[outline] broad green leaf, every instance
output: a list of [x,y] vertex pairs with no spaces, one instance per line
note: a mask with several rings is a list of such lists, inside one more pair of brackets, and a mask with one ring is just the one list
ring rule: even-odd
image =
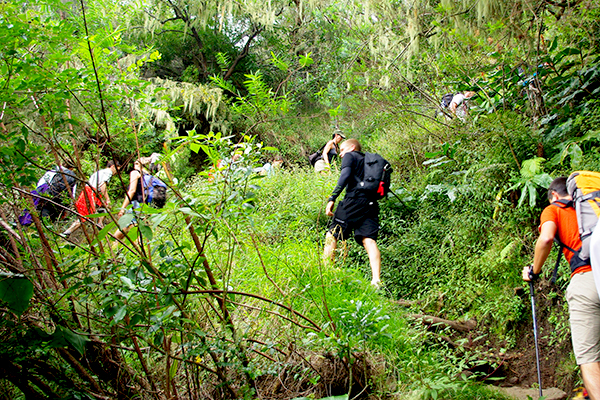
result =
[[123,229],[129,226],[133,221],[134,217],[135,217],[133,213],[125,213],[124,215],[120,217],[118,221],[119,227],[121,229]]
[[530,208],[536,207],[535,206],[537,198],[537,191],[535,187],[531,184],[528,185],[529,195],[529,204]]
[[151,219],[152,224],[155,229],[168,217],[168,214],[164,213],[162,214],[157,214],[152,216]]
[[148,240],[152,240],[153,236],[152,228],[142,222],[140,222],[140,223],[138,226],[139,230],[144,237]]
[[192,216],[201,217],[201,215],[195,212],[189,207],[182,207],[178,210],[180,211],[184,214]]
[[97,242],[103,240],[106,236],[116,225],[113,221],[102,228],[92,242],[93,245],[99,243]]
[[193,143],[190,143],[190,148],[194,153],[198,153],[201,149],[201,146],[199,144],[195,143],[191,142]]
[[558,43],[558,36],[555,36],[555,37],[551,43],[548,50],[549,53],[553,52],[557,47]]
[[530,178],[542,172],[542,163],[546,160],[541,157],[537,157],[523,161],[521,169],[521,175],[525,178]]
[[571,144],[567,149],[567,153],[570,158],[571,162],[570,161],[571,168],[576,169],[579,164],[580,164],[583,157],[583,153],[581,148],[580,147],[577,143],[571,143]]
[[138,238],[138,227],[136,226],[132,227],[127,234],[127,237],[133,241],[136,241]]
[[531,180],[533,182],[543,188],[548,188],[553,180],[551,176],[545,173],[534,176]]
[[140,213],[147,214],[158,214],[162,212],[160,209],[155,208],[150,205],[146,204],[142,204],[139,210]]
[[106,212],[102,213],[90,214],[86,216],[89,218],[97,218],[101,217],[108,216],[108,213]]
[[312,58],[310,57],[312,53],[310,52],[306,55],[300,55],[299,58],[299,63],[302,68],[306,68],[308,66],[312,65],[314,62]]
[[171,379],[173,379],[178,369],[178,360],[174,359],[171,359],[172,364],[171,365],[169,369],[169,375]]
[[125,316],[127,312],[127,308],[126,305],[124,305],[120,307],[114,315],[110,325],[114,325],[122,320]]
[[29,307],[29,302],[33,295],[33,284],[28,279],[23,276],[0,276],[0,300],[6,302],[11,310],[17,314],[20,315]]
[[518,205],[519,209],[523,204],[527,196],[528,192],[528,187],[526,183],[522,189],[521,194],[521,195],[519,199],[517,207]]
[[132,290],[136,288],[135,287],[132,282],[130,278],[123,276],[121,276],[120,279],[128,288]]
[[67,328],[58,325],[55,335],[57,334],[69,344],[73,346],[81,355],[85,354],[85,347],[88,340],[86,336],[81,335]]

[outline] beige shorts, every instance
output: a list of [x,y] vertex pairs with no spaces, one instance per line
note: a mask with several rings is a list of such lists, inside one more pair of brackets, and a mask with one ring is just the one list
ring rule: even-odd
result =
[[315,163],[314,168],[315,172],[317,173],[321,172],[326,171],[328,172],[330,169],[330,165],[324,162],[326,161],[323,160],[319,160]]
[[566,292],[566,297],[568,302],[569,308],[571,332],[574,354],[578,365],[590,363],[600,362],[600,300],[596,288],[592,272],[585,272],[574,275],[571,280]]

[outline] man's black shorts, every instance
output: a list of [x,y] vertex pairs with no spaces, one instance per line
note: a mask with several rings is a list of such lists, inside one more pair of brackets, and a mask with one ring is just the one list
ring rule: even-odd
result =
[[379,228],[379,207],[377,201],[368,199],[361,197],[356,198],[345,198],[337,207],[329,227],[329,232],[338,240],[347,240],[353,231],[356,242],[362,245],[362,239],[365,238],[377,239]]

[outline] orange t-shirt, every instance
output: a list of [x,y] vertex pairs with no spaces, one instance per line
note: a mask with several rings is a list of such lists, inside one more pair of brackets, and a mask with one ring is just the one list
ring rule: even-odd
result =
[[[539,231],[545,222],[551,221],[555,223],[557,227],[559,240],[564,244],[577,251],[582,245],[580,238],[577,222],[576,212],[573,207],[563,207],[560,203],[558,206],[554,205],[549,205],[541,213]],[[572,276],[578,273],[591,271],[591,265],[585,265],[578,268],[570,275]],[[566,248],[563,248],[563,253],[569,264],[574,254]]]

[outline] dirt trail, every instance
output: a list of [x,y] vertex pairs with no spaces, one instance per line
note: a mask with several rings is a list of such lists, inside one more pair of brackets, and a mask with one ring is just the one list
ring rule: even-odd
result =
[[[525,400],[530,399],[537,400],[539,397],[539,389],[526,389],[518,387],[508,387],[506,388],[500,387],[496,389],[504,394],[512,397],[519,400]],[[546,400],[562,400],[567,398],[567,393],[559,389],[555,388],[551,388],[549,389],[543,389],[543,395]]]
[[[539,332],[540,365],[542,378],[542,388],[558,388],[569,394],[574,388],[580,376],[574,371],[575,363],[571,359],[572,347],[569,334],[565,334],[566,340],[559,342],[555,326],[548,321],[553,314],[557,314],[562,308],[566,300],[563,293],[559,292],[555,285],[551,285],[548,281],[539,281],[536,286],[536,309]],[[531,315],[530,310],[527,319],[517,328],[522,334],[518,337],[513,356],[504,369],[506,375],[505,384],[513,386],[528,388],[537,383],[537,373],[535,345]],[[525,288],[521,294],[523,301],[529,301],[529,289]],[[565,320],[565,328],[568,329],[568,320]]]

